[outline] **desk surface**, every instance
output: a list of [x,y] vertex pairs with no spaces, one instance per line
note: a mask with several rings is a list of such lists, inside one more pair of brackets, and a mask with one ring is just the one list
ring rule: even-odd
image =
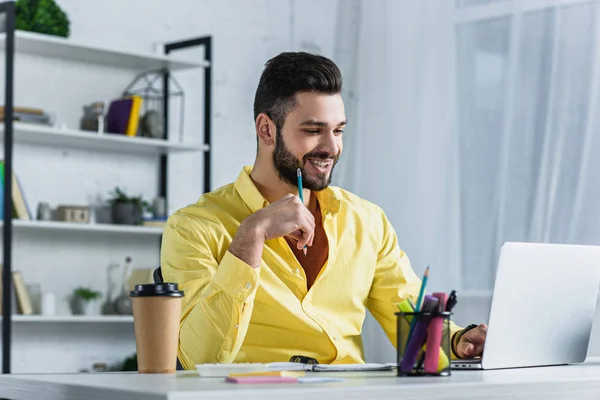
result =
[[270,400],[321,399],[333,400],[338,399],[446,399],[483,398],[487,399],[528,398],[561,399],[567,398],[596,399],[600,396],[600,358],[590,358],[585,364],[553,367],[485,371],[453,371],[452,376],[440,378],[431,377],[415,378],[397,377],[391,372],[333,373],[311,373],[317,376],[333,376],[347,378],[342,382],[299,384],[261,384],[247,385],[226,383],[223,378],[201,378],[193,371],[185,371],[170,375],[143,375],[135,373],[28,374],[0,375],[0,398],[15,399],[28,399],[41,398],[50,400],[99,399],[156,400],[221,399],[225,398]]

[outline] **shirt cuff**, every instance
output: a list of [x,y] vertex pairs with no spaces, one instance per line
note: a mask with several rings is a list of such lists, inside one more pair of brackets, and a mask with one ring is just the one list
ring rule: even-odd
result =
[[254,269],[227,250],[221,261],[213,279],[213,283],[231,296],[238,299],[243,302],[255,291],[259,281],[260,267]]
[[464,329],[465,328],[456,325],[452,323],[450,327],[450,343],[451,359],[454,360],[460,359],[456,353],[455,355],[453,341],[455,334],[456,334]]

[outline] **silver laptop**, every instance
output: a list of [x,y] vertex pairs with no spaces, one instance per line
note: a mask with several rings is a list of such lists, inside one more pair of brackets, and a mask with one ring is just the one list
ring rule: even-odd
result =
[[600,246],[595,246],[507,242],[502,247],[499,258],[489,318],[485,348],[481,358],[470,360],[453,360],[452,369],[495,369],[572,364],[585,361],[597,302],[600,283]]

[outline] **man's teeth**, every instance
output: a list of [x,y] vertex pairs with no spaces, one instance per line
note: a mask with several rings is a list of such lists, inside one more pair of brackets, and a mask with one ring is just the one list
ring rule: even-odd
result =
[[324,167],[328,166],[331,162],[332,161],[324,161],[308,160],[315,165],[319,166],[320,167]]

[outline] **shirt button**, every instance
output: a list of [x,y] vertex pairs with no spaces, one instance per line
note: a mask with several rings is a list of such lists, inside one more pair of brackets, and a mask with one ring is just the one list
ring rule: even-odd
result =
[[248,282],[249,283],[246,283],[245,287],[248,289],[252,288],[252,284]]
[[235,327],[237,329],[239,329],[239,324],[236,324]]
[[300,273],[300,269],[298,268],[296,268],[295,272],[298,276]]

